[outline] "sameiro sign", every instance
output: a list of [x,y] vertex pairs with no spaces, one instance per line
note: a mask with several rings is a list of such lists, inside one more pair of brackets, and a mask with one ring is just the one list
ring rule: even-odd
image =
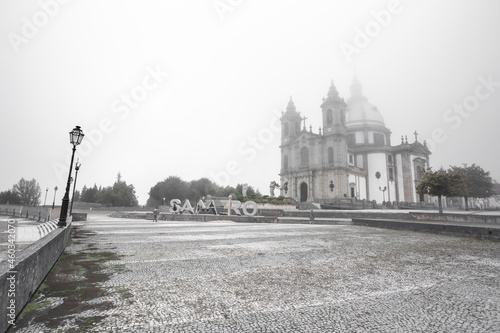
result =
[[200,199],[197,204],[195,208],[193,208],[189,200],[187,198],[181,207],[181,200],[177,199],[172,199],[170,202],[170,208],[172,212],[180,212],[178,213],[188,212],[192,214],[207,213],[211,213],[218,214],[217,209],[223,208],[235,213],[237,215],[241,215],[241,211],[245,216],[252,216],[256,215],[258,210],[257,205],[254,201],[247,201],[243,203],[238,200],[233,200],[222,198],[209,198],[204,201]]

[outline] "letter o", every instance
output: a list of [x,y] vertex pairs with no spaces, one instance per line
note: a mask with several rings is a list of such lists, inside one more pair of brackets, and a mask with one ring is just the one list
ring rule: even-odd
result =
[[273,117],[270,122],[269,125],[270,129],[274,132],[279,132],[281,129],[281,125],[280,121],[278,117]]
[[[43,11],[39,11],[33,15],[33,22],[37,27],[41,28],[47,25],[49,18],[47,14]],[[40,17],[43,20],[41,21],[40,22]]]
[[264,128],[258,133],[258,137],[260,141],[264,144],[270,143],[274,138],[274,135],[272,131],[268,128]]
[[[134,87],[131,94],[135,101],[140,102],[144,100],[146,98],[147,94],[146,89],[141,86],[138,86]],[[139,92],[139,96],[138,94]]]
[[477,97],[471,95],[467,97],[464,100],[463,104],[465,109],[470,112],[475,111],[479,106],[479,101]]
[[[366,25],[365,27],[365,31],[368,36],[373,38],[379,35],[381,31],[381,26],[375,21],[369,21]],[[375,29],[372,29],[373,28]]]
[[[247,216],[252,216],[256,215],[258,209],[257,208],[257,204],[253,201],[248,201],[244,203],[242,207],[243,213]],[[247,209],[247,205],[248,206],[251,205],[253,210],[252,213],[249,213]]]

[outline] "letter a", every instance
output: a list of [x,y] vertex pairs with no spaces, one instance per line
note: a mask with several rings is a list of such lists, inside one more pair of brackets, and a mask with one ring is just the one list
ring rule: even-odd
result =
[[181,211],[187,211],[191,213],[192,214],[194,214],[194,210],[191,205],[189,200],[187,198],[184,204],[181,209]]
[[11,45],[16,53],[20,52],[19,51],[19,45],[22,44],[27,44],[29,40],[17,34],[13,33],[9,33],[8,36]]

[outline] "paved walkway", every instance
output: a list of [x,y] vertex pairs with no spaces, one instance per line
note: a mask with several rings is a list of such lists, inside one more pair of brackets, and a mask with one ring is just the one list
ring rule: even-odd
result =
[[251,224],[227,222],[159,222],[108,218],[104,216],[88,215],[91,220],[75,227],[73,240],[55,269],[48,277],[35,303],[39,308],[24,314],[14,332],[99,332],[500,332],[500,242],[345,225]]

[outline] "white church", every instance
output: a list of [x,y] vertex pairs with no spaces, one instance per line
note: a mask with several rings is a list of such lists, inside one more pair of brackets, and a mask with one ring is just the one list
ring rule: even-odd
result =
[[430,152],[425,143],[419,143],[416,131],[414,135],[414,141],[409,143],[407,137],[402,137],[399,145],[391,145],[391,131],[386,127],[381,113],[375,106],[371,105],[363,95],[361,83],[355,77],[351,86],[351,97],[346,101],[340,97],[336,88],[332,83],[327,96],[321,105],[322,123],[318,133],[313,133],[312,126],[306,129],[305,120],[297,110],[291,98],[286,109],[281,118],[282,129],[281,144],[281,184],[287,184],[287,189],[282,191],[282,195],[290,197],[302,202],[326,202],[338,198],[354,198],[359,200],[399,202],[424,202],[424,197],[417,194],[416,185],[421,178],[421,171],[428,167]]

